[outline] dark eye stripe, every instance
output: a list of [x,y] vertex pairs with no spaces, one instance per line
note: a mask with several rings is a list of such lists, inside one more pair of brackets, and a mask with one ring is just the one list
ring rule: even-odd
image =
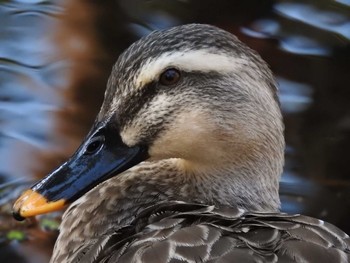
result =
[[127,124],[130,120],[134,118],[140,110],[142,108],[147,104],[157,95],[158,91],[157,86],[157,82],[153,81],[145,85],[141,88],[136,91],[133,95],[128,97],[128,99],[120,108],[119,115],[116,117],[121,126]]

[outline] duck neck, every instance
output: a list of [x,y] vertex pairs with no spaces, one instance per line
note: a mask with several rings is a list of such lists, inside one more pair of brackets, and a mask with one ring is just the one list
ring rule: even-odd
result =
[[184,196],[185,200],[191,200],[195,202],[204,202],[207,204],[212,204],[218,206],[236,206],[248,211],[263,212],[270,212],[280,210],[279,185],[279,180],[282,169],[282,164],[278,165],[277,163],[275,168],[265,165],[272,160],[261,159],[258,163],[256,160],[250,164],[248,163],[244,166],[240,166],[233,162],[222,165],[216,169],[207,169],[202,166],[198,169],[188,169],[187,172],[192,175],[188,176],[192,182],[188,185],[192,185],[194,190],[192,196]]
[[[124,226],[128,226],[143,209],[163,201],[171,201],[175,200],[188,202],[203,203],[210,205],[223,206],[237,206],[246,210],[264,212],[275,211],[279,210],[278,184],[279,174],[282,168],[281,164],[273,168],[263,165],[274,160],[261,159],[262,164],[256,163],[240,167],[234,162],[228,163],[219,169],[197,169],[182,159],[167,159],[158,161],[144,162],[132,168],[125,172],[102,183],[90,191],[70,206],[64,215],[61,227],[61,232],[55,246],[52,262],[65,262],[68,258],[61,258],[69,255],[68,251],[73,247],[72,242],[79,244],[85,240],[91,240],[91,244],[101,236],[111,234]],[[257,168],[252,170],[252,166]],[[272,176],[271,172],[276,173]]]

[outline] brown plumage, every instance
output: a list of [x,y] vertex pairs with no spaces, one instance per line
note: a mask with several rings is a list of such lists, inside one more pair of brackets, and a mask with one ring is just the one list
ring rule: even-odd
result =
[[349,237],[334,226],[309,217],[279,213],[280,200],[278,194],[279,181],[284,161],[284,143],[282,118],[277,97],[277,89],[271,72],[265,62],[254,52],[229,33],[209,25],[192,24],[155,32],[136,42],[120,56],[113,69],[105,95],[105,100],[92,130],[72,158],[24,194],[16,203],[14,209],[17,218],[30,216],[58,209],[67,203],[75,201],[65,212],[51,262],[146,262],[350,262]]
[[217,208],[210,206],[180,202],[165,202],[144,209],[130,225],[115,231],[111,230],[108,235],[87,247],[83,248],[75,253],[72,262],[168,262],[172,263],[183,262],[349,262],[350,258],[349,250],[350,240],[343,232],[331,225],[310,217],[277,213],[246,213],[242,210],[235,208]]

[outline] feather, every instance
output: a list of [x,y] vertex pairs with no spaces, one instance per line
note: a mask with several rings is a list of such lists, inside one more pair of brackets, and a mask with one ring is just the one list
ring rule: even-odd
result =
[[237,213],[237,209],[226,207],[222,209],[212,209],[208,206],[181,202],[164,202],[146,209],[127,227],[112,233],[101,242],[91,245],[80,262],[155,262],[159,263],[166,262],[318,262],[322,263],[337,262],[350,262],[349,239],[347,235],[339,231],[331,225],[322,223],[315,219],[298,215],[287,216],[279,213],[271,213],[267,216],[254,213]]

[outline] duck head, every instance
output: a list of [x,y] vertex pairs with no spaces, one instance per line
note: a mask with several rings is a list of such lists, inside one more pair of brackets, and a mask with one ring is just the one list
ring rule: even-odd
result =
[[[123,177],[128,169],[139,166],[146,162],[153,163],[169,160],[188,177],[207,186],[209,195],[211,187],[220,188],[226,193],[220,198],[229,204],[239,198],[243,206],[256,210],[277,210],[279,206],[278,183],[283,164],[284,143],[282,118],[276,93],[276,86],[271,72],[265,62],[253,51],[228,32],[209,25],[190,24],[163,31],[156,31],[136,42],[120,56],[113,69],[107,85],[104,102],[93,127],[75,154],[65,163],[24,193],[14,205],[14,213],[17,219],[57,210],[77,199],[93,188],[112,177]],[[216,200],[214,194],[207,199]],[[240,195],[246,195],[244,202]],[[172,197],[182,199],[183,195]]]

